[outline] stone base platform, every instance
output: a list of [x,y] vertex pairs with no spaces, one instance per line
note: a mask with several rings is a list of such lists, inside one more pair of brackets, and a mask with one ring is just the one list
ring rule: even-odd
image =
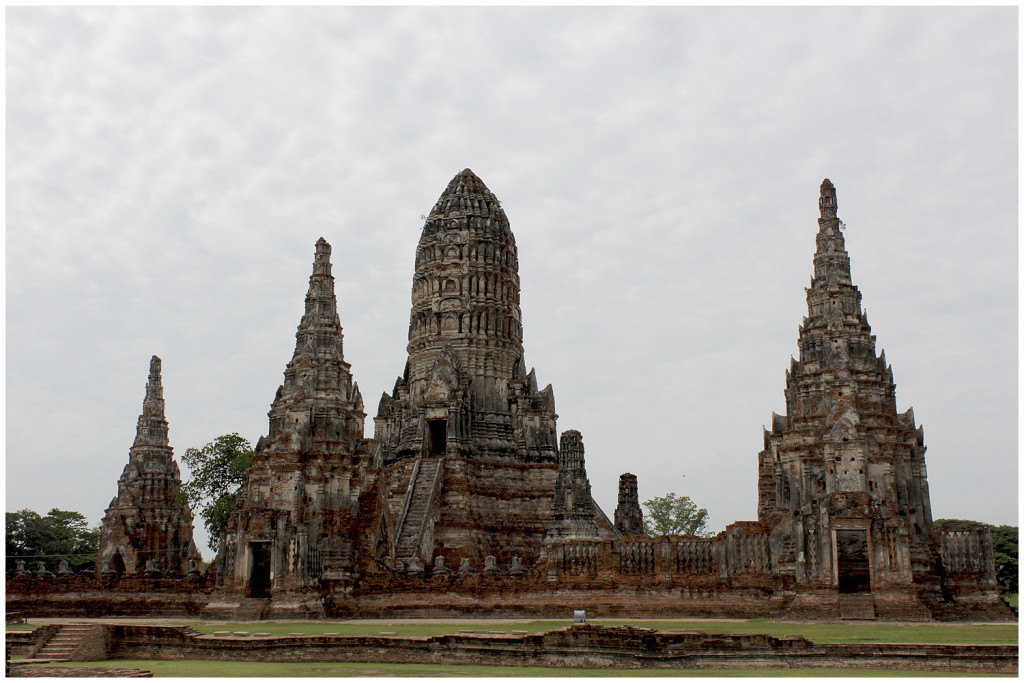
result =
[[25,660],[17,664],[13,663],[6,677],[30,677],[49,678],[78,677],[103,677],[126,678],[153,677],[153,673],[139,669],[127,668],[85,667],[29,667],[22,665],[36,662]]
[[202,635],[186,627],[105,624],[106,659],[259,661],[266,662],[361,662],[420,663],[577,668],[664,669],[719,668],[806,668],[885,669],[1016,674],[1018,645],[838,644],[817,644],[799,636],[777,638],[763,634],[711,634],[698,631],[665,632],[629,626],[576,625],[541,634],[464,633],[429,637],[307,635],[295,636]]

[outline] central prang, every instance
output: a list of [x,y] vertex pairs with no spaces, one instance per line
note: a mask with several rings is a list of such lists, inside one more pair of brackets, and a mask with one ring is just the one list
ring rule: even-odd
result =
[[[523,354],[517,250],[508,220],[498,200],[471,170],[466,169],[453,178],[426,219],[417,248],[412,294],[407,363],[391,394],[383,393],[375,422],[375,466],[382,468],[391,518],[396,520],[394,559],[405,563],[441,554],[449,564],[467,557],[478,561],[491,554],[506,562],[516,555],[531,559],[539,554],[551,520],[552,500],[558,477],[558,442],[552,386],[539,389],[534,369],[527,372]],[[606,523],[609,538],[618,534]]]

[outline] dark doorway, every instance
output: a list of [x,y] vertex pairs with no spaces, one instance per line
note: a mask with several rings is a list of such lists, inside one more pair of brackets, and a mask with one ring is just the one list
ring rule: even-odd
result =
[[870,576],[868,550],[866,532],[862,530],[835,530],[838,583],[838,589],[840,593],[870,592]]
[[432,457],[437,456],[444,455],[446,451],[447,437],[447,419],[433,419],[427,421],[428,429],[428,456]]
[[120,578],[126,574],[126,565],[120,552],[118,551],[112,557],[110,565],[116,577]]
[[250,546],[252,554],[252,569],[250,577],[250,597],[257,598],[270,598],[271,579],[270,574],[270,542],[251,542]]

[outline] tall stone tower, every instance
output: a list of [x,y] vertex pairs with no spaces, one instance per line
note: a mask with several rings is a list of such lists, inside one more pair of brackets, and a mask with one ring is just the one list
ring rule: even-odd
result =
[[305,312],[298,326],[294,353],[284,372],[284,384],[278,389],[269,413],[269,433],[258,440],[253,459],[221,543],[218,561],[224,586],[244,596],[267,597],[318,586],[320,578],[342,578],[352,571],[358,498],[368,485],[366,472],[369,456],[363,433],[365,415],[361,395],[343,355],[343,338],[330,264],[331,246],[322,238],[317,241],[313,269],[305,299]]
[[929,538],[932,522],[925,468],[923,430],[916,426],[912,409],[898,413],[892,371],[883,354],[875,354],[875,339],[861,306],[861,294],[851,280],[850,264],[837,211],[836,191],[827,178],[821,185],[813,279],[806,293],[808,314],[799,329],[799,360],[793,359],[786,375],[786,415],[773,415],[771,429],[764,432],[764,449],[759,455],[758,518],[771,526],[773,569],[793,574],[798,583],[838,588],[840,593],[868,592],[918,582],[934,568],[935,556]]
[[389,530],[390,560],[415,566],[440,554],[450,563],[467,557],[480,565],[487,554],[505,561],[518,554],[527,562],[539,554],[551,515],[552,497],[558,472],[555,401],[551,386],[540,389],[534,370],[525,370],[516,243],[500,202],[474,173],[467,168],[452,179],[426,219],[416,252],[407,363],[391,394],[383,393],[375,420],[376,464],[383,468],[385,483],[384,528]]
[[147,569],[167,575],[186,575],[190,560],[201,561],[193,540],[191,518],[187,505],[176,500],[180,484],[180,473],[168,439],[168,424],[165,417],[160,357],[152,356],[143,408],[138,420],[136,437],[129,451],[129,461],[118,481],[118,492],[106,510],[102,522],[97,567],[98,574],[142,575]]

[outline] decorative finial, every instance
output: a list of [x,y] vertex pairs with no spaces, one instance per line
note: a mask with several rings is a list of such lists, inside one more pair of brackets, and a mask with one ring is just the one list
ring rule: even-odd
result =
[[[153,402],[158,401],[162,401],[163,397],[162,390],[162,376],[161,378],[162,362],[158,356],[154,355],[151,358],[148,382],[147,381],[146,392],[144,407],[154,407]],[[162,406],[161,407],[160,413],[162,416]]]
[[316,243],[315,248],[315,253],[313,275],[331,275],[331,265],[330,260],[332,249],[330,244],[321,236]]
[[167,424],[164,417],[164,404],[161,372],[162,366],[161,359],[154,354],[151,358],[149,374],[142,412],[138,419],[136,438],[133,445],[149,444],[167,446]]
[[821,183],[819,205],[821,218],[826,219],[836,218],[837,214],[837,205],[836,192],[834,187],[830,180],[827,178]]

